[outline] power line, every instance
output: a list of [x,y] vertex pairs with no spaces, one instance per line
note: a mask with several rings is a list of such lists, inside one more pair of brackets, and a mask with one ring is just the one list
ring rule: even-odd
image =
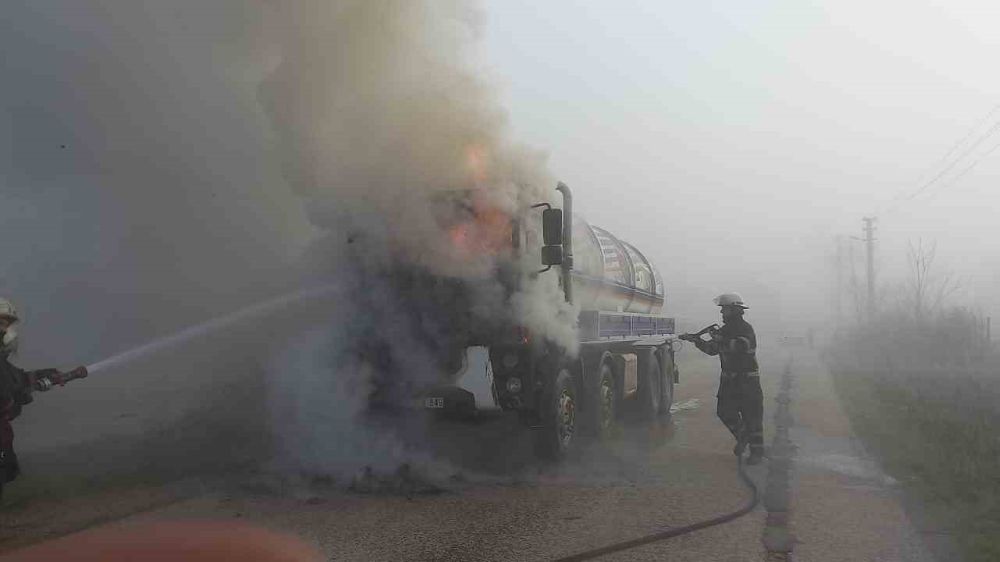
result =
[[948,159],[954,151],[971,139],[976,130],[979,130],[983,124],[987,122],[993,114],[1000,110],[1000,103],[997,103],[986,115],[986,116],[977,121],[975,125],[968,131],[968,133],[952,146],[941,159],[941,162],[947,162]]
[[1000,149],[1000,143],[998,143],[982,154],[975,160],[954,177],[946,184],[942,187],[932,192],[928,199],[933,197],[954,185],[963,177],[981,162],[998,149]]
[[863,230],[866,237],[863,240],[866,244],[867,294],[867,309],[869,321],[873,320],[875,311],[875,278],[874,255],[874,224],[877,219],[874,217],[864,217],[862,220],[864,224]]
[[[988,122],[991,118],[1000,108],[1000,103],[997,103],[963,136],[947,151],[940,161],[946,164],[941,170],[930,179],[923,183],[914,191],[905,196],[907,189],[899,190],[883,207],[883,212],[888,213],[896,209],[904,203],[912,200],[928,190],[942,179],[977,148],[1000,129],[1000,119],[996,120],[972,145],[968,144],[969,139],[973,138],[975,132],[981,129],[983,124]],[[958,177],[963,176],[987,154],[993,152],[994,147],[974,162],[970,167],[962,171]],[[964,145],[958,156],[948,163],[950,157]],[[949,186],[954,183],[955,179],[945,185]]]
[[950,171],[967,156],[977,148],[986,140],[998,131],[1000,131],[1000,119],[982,135],[977,140],[974,144],[968,147],[954,160],[931,179],[910,195],[901,199],[901,201],[910,201],[924,192]]

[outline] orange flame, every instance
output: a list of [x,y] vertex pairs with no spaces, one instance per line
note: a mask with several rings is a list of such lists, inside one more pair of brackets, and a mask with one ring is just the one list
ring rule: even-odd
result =
[[465,220],[447,228],[447,235],[453,247],[463,255],[484,254],[494,255],[512,249],[512,224],[509,215],[491,203],[486,195],[487,183],[489,178],[490,156],[487,147],[476,142],[465,147],[465,166],[472,184],[476,189],[468,202],[471,206],[471,218],[467,214]]
[[482,187],[486,182],[488,177],[489,157],[486,148],[477,144],[466,147],[466,166],[476,187]]
[[512,249],[512,225],[510,216],[503,211],[486,203],[479,198],[474,198],[473,203],[473,211],[471,219],[457,224],[448,229],[448,236],[453,246],[464,254],[484,254],[495,255]]

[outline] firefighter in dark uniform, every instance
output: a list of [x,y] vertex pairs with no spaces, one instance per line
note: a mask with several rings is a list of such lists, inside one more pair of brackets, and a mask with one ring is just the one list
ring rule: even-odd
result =
[[708,329],[709,340],[704,340],[698,335],[684,334],[681,338],[692,342],[703,352],[709,355],[719,355],[721,364],[721,375],[718,393],[717,414],[736,439],[734,454],[740,456],[749,444],[750,454],[746,462],[750,465],[758,464],[763,459],[763,398],[759,377],[759,370],[756,358],[756,337],[752,326],[742,318],[747,307],[739,294],[728,293],[716,297],[715,302],[721,309],[724,325],[720,328]]
[[48,369],[36,371],[25,371],[13,365],[8,358],[17,348],[17,334],[14,326],[19,320],[17,312],[12,303],[0,297],[0,499],[5,484],[15,479],[20,473],[19,463],[13,448],[14,437],[11,421],[20,415],[22,407],[33,400],[32,391],[47,391],[55,385],[61,385],[70,380],[85,377],[87,373],[86,367],[79,367],[68,373],[62,373],[54,369]]

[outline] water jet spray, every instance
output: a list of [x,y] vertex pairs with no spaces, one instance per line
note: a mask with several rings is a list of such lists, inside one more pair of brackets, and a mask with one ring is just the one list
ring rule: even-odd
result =
[[149,342],[86,366],[87,372],[91,374],[122,365],[162,350],[197,339],[222,329],[267,316],[291,305],[317,300],[335,293],[338,287],[333,285],[327,285],[322,287],[304,290],[264,301],[244,308],[231,313],[188,328],[181,331]]

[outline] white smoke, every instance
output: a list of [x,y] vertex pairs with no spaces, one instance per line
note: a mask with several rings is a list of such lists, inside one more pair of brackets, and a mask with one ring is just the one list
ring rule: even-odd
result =
[[[573,349],[575,312],[561,300],[555,272],[527,280],[519,292],[510,296],[495,274],[512,258],[479,248],[476,239],[503,237],[498,221],[482,223],[456,239],[442,227],[440,193],[475,189],[478,210],[510,212],[551,198],[555,182],[546,170],[545,155],[511,141],[492,83],[484,79],[475,53],[484,18],[477,2],[461,0],[174,0],[39,0],[0,9],[0,68],[5,78],[0,94],[0,244],[7,267],[0,278],[0,291],[19,302],[30,317],[28,362],[89,362],[290,289],[297,262],[322,284],[341,284],[351,293],[325,327],[297,340],[273,362],[275,418],[288,455],[313,468],[363,456],[343,444],[363,411],[375,377],[391,374],[413,384],[436,381],[454,362],[455,332],[492,322],[518,324]],[[528,249],[517,272],[539,268],[537,250]],[[187,358],[195,372],[202,361],[223,369],[215,357]],[[468,311],[471,326],[450,325],[456,314]],[[380,369],[358,358],[375,355],[387,362]],[[476,281],[453,295],[454,281]],[[525,226],[537,230],[537,213]]]
[[[326,2],[291,0],[271,11],[265,25],[272,70],[261,88],[261,98],[275,128],[286,177],[295,191],[306,199],[309,217],[326,235],[315,244],[307,259],[326,276],[349,280],[355,292],[343,315],[330,321],[346,323],[296,344],[296,356],[313,358],[293,369],[307,372],[290,395],[284,387],[275,391],[289,407],[281,409],[279,429],[289,457],[299,452],[303,466],[340,465],[347,459],[359,459],[355,427],[375,376],[406,387],[440,381],[454,363],[441,358],[454,355],[459,318],[471,313],[471,330],[482,324],[524,325],[538,338],[548,338],[575,352],[575,310],[563,301],[555,272],[540,276],[524,275],[520,291],[509,295],[495,273],[509,258],[498,252],[463,250],[438,219],[442,194],[476,190],[473,206],[513,216],[532,203],[549,200],[556,184],[545,168],[545,155],[515,144],[507,135],[504,112],[478,69],[475,53],[483,16],[477,2],[461,0],[346,0]],[[537,251],[528,250],[513,267],[521,274],[540,268]],[[495,236],[500,224],[487,222],[467,234],[470,238]],[[462,288],[456,297],[433,278],[459,282]],[[524,222],[530,237],[537,238],[539,213]],[[400,279],[417,271],[415,280]],[[375,441],[361,437],[368,447]]]
[[[435,219],[436,202],[442,192],[476,189],[482,205],[515,214],[529,204],[551,200],[556,183],[546,169],[545,154],[514,143],[508,138],[504,112],[492,93],[491,85],[477,74],[476,41],[484,18],[475,1],[349,0],[322,2],[302,0],[281,3],[271,14],[266,27],[274,67],[261,89],[261,97],[277,133],[286,175],[294,190],[308,200],[307,209],[314,224],[331,234],[326,241],[339,244],[361,240],[360,263],[341,263],[335,267],[377,266],[400,262],[420,266],[442,276],[476,278],[493,271],[497,264],[494,254],[459,252]],[[518,316],[538,332],[572,348],[575,340],[565,319],[569,312],[555,295],[558,278],[553,274],[530,279],[515,302]],[[520,267],[526,271],[538,267],[538,255],[529,251]],[[537,214],[523,226],[536,232],[540,222]],[[330,254],[343,255],[341,248],[325,248]]]
[[261,91],[263,99],[278,132],[287,177],[297,192],[310,201],[313,222],[329,230],[357,227],[384,247],[382,258],[403,259],[450,274],[483,265],[470,259],[455,260],[433,218],[432,195],[443,191],[485,188],[491,204],[510,211],[519,203],[546,199],[554,184],[545,171],[543,156],[509,144],[504,135],[504,117],[487,84],[476,77],[470,56],[479,18],[472,2],[458,1],[345,0],[336,2],[284,1],[271,20],[278,64]]

